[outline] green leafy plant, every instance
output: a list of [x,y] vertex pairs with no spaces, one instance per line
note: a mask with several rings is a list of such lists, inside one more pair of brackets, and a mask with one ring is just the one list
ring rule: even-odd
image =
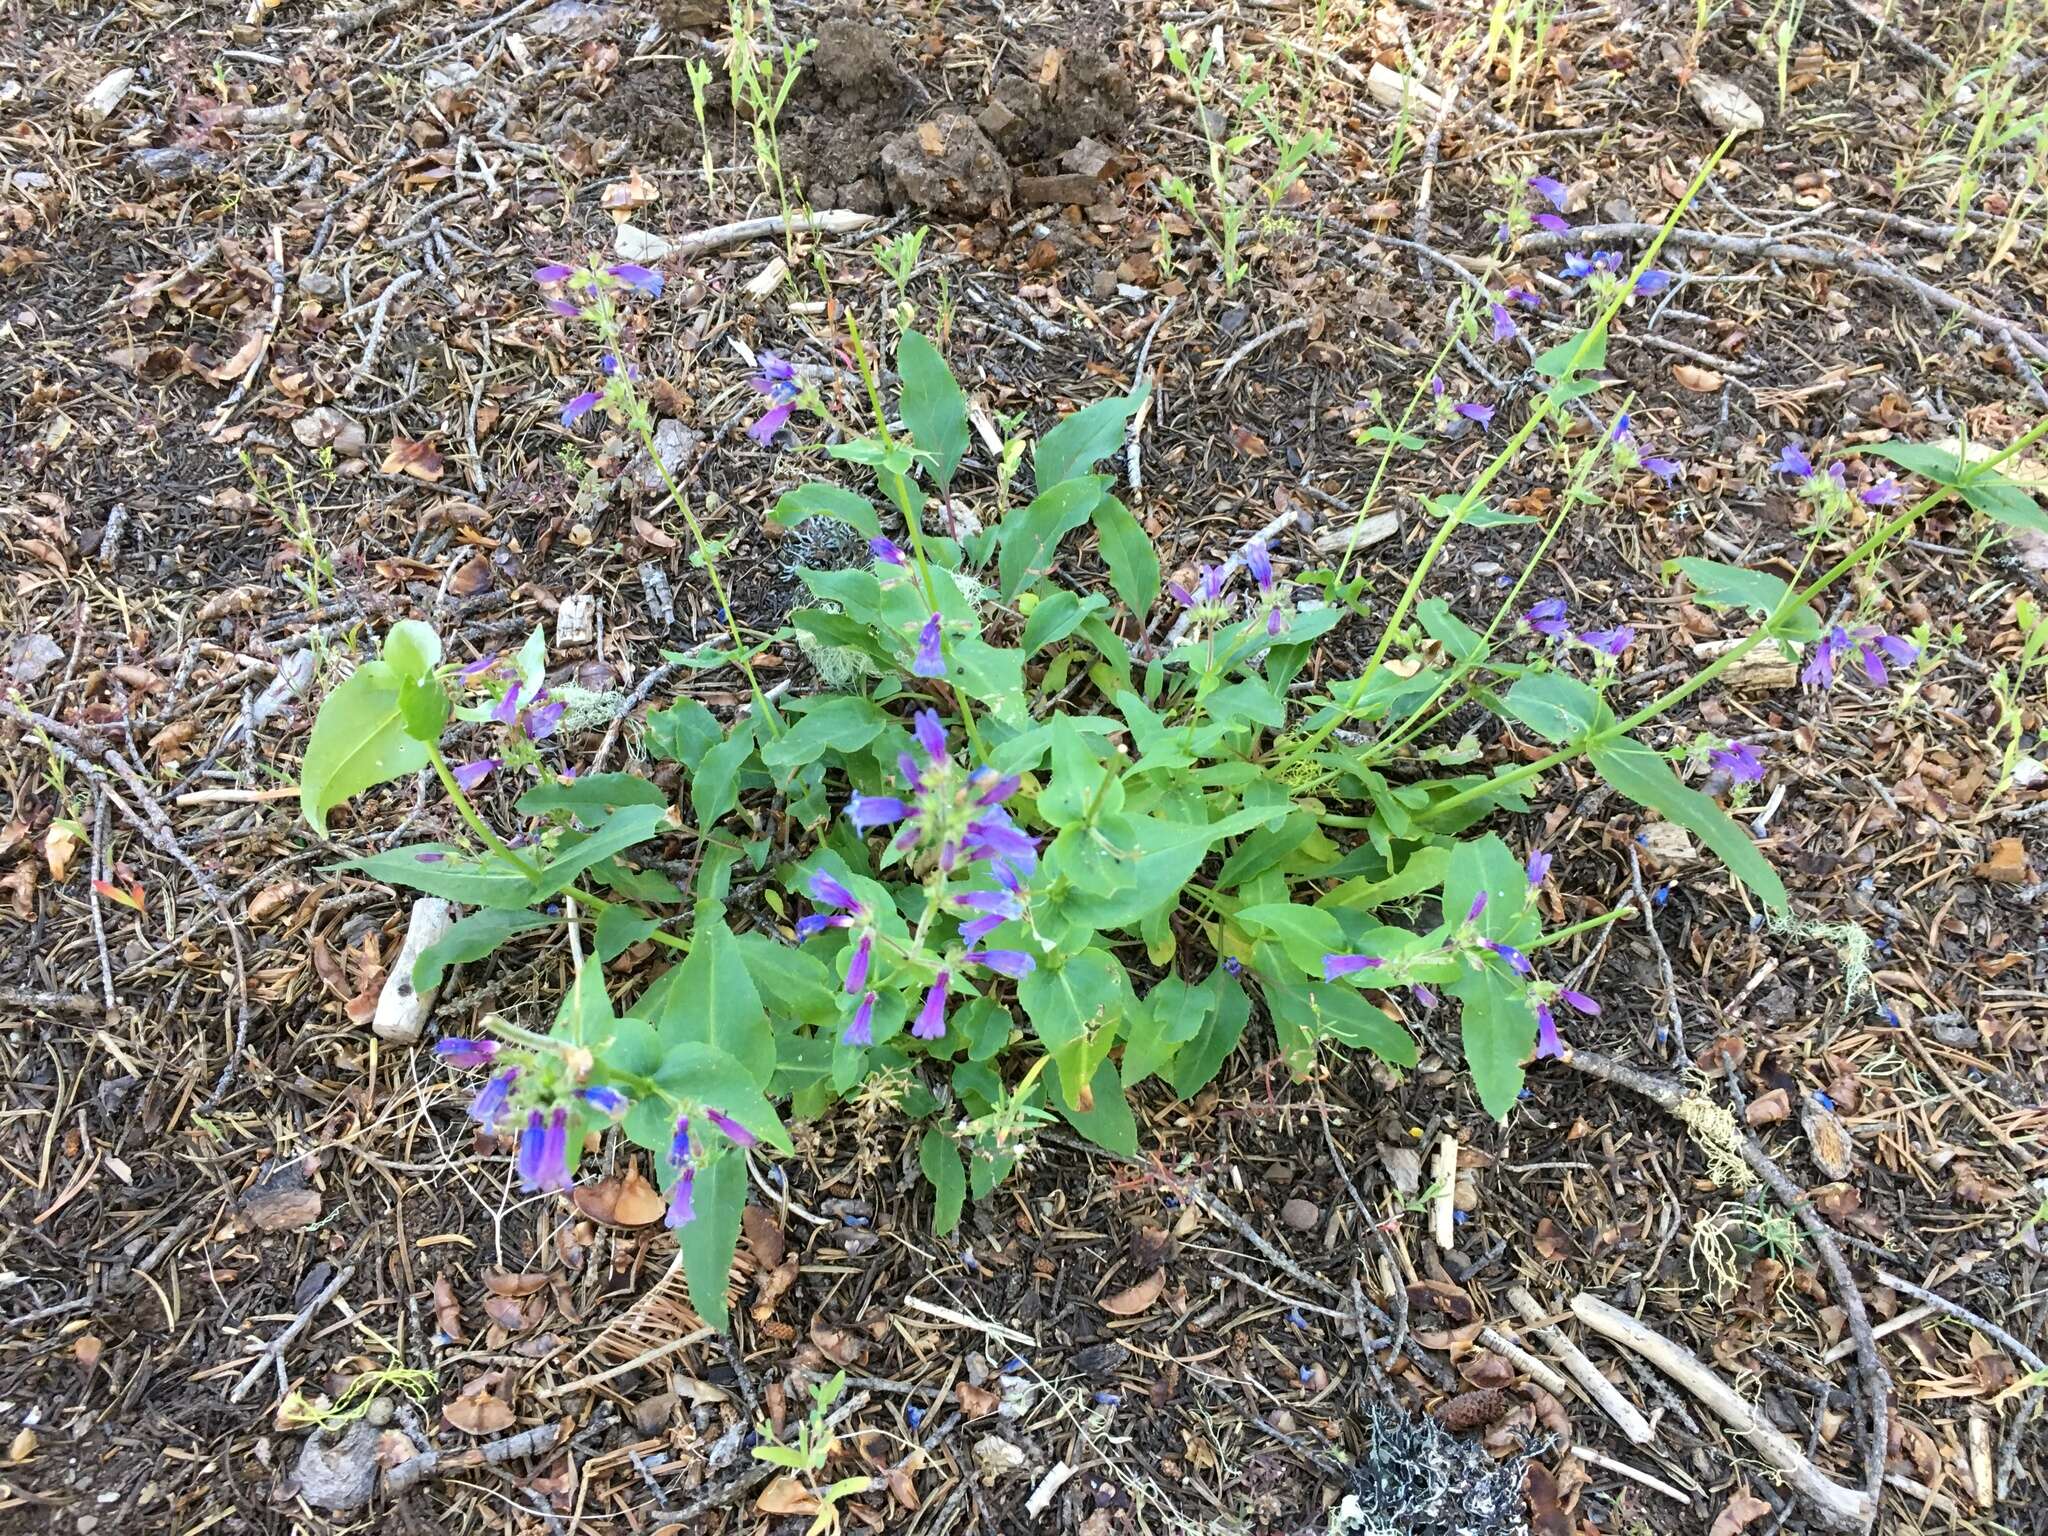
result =
[[[897,343],[893,408],[857,324],[845,332],[871,411],[824,449],[835,474],[789,490],[768,513],[780,525],[845,524],[869,558],[798,573],[811,598],[776,636],[745,635],[693,512],[674,494],[723,610],[731,644],[676,660],[741,670],[750,703],[724,721],[686,697],[646,717],[643,750],[680,780],[674,796],[633,772],[572,776],[555,752],[572,698],[548,677],[544,640],[458,664],[426,625],[399,623],[324,703],[302,766],[302,804],[317,833],[342,802],[392,778],[431,769],[467,836],[374,852],[350,868],[472,909],[418,961],[416,985],[566,920],[593,925],[550,1026],[502,1017],[438,1049],[452,1064],[488,1074],[471,1113],[516,1146],[515,1171],[530,1190],[566,1188],[591,1136],[614,1127],[654,1156],[695,1306],[719,1325],[754,1150],[792,1146],[787,1126],[881,1094],[912,1121],[940,1232],[1028,1158],[1040,1127],[1060,1121],[1116,1153],[1139,1151],[1129,1093],[1152,1079],[1182,1098],[1201,1090],[1261,1014],[1290,1070],[1307,1074],[1327,1052],[1363,1048],[1398,1069],[1455,1040],[1488,1113],[1509,1114],[1531,1057],[1566,1051],[1554,1010],[1599,1007],[1546,970],[1546,950],[1628,909],[1546,930],[1540,901],[1550,857],[1485,828],[1554,768],[1581,763],[1625,798],[1691,831],[1771,913],[1787,909],[1786,889],[1746,831],[1679,771],[1692,746],[1653,744],[1645,730],[1761,643],[1798,649],[1816,687],[1857,665],[1879,683],[1914,647],[1847,613],[1826,621],[1816,604],[1953,495],[1995,518],[2016,511],[1996,464],[2048,433],[2047,421],[1984,463],[1917,459],[1935,489],[1908,505],[1890,480],[1858,493],[1791,444],[1778,465],[1814,510],[1812,547],[1791,578],[1693,558],[1673,567],[1698,602],[1752,627],[1728,653],[1627,714],[1612,689],[1629,629],[1574,627],[1560,598],[1524,592],[1569,514],[1622,477],[1658,472],[1632,446],[1625,414],[1587,444],[1558,435],[1565,485],[1524,570],[1481,626],[1424,589],[1459,529],[1483,526],[1488,487],[1535,434],[1600,392],[1607,323],[1651,273],[1654,244],[1583,329],[1536,360],[1543,387],[1462,490],[1436,498],[1437,528],[1393,606],[1371,611],[1338,566],[1281,573],[1257,543],[1184,585],[1167,581],[1151,541],[1105,473],[1143,392],[1097,400],[1052,425],[1030,446],[1028,490],[983,526],[967,488],[1022,469],[971,464],[968,398],[936,347],[914,331]],[[601,410],[649,445],[653,422],[629,361],[621,305],[660,280],[639,267],[549,267],[538,274],[611,359],[602,384],[567,403],[567,422]],[[1447,727],[1477,708],[1550,745],[1538,759],[1485,772]],[[778,703],[761,690],[750,658],[781,640],[855,663]],[[763,444],[823,405],[791,364],[762,355]],[[605,966],[637,945],[673,958],[631,996],[614,997]],[[1343,624],[1363,627],[1355,671],[1306,677],[1317,644]],[[494,828],[472,796],[515,780],[516,837]],[[1708,754],[1733,779],[1761,776],[1756,753],[1727,742]],[[665,873],[664,844],[681,841],[692,855],[687,895]],[[1135,644],[1166,594],[1179,614],[1158,645]],[[1382,437],[1383,464],[1409,440],[1410,410]],[[738,871],[765,895],[736,903]],[[1484,430],[1491,408],[1456,408]]]
[[732,109],[749,124],[756,164],[765,191],[773,195],[787,225],[791,206],[780,154],[779,120],[810,53],[817,47],[814,38],[794,43],[774,43],[774,15],[766,0],[730,0],[730,42],[726,57]]

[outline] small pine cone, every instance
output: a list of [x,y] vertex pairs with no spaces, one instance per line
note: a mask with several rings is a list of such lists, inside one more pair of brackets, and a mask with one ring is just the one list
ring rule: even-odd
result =
[[1466,1392],[1452,1398],[1436,1409],[1436,1415],[1446,1428],[1452,1431],[1463,1431],[1493,1423],[1505,1414],[1509,1406],[1507,1394],[1499,1387]]

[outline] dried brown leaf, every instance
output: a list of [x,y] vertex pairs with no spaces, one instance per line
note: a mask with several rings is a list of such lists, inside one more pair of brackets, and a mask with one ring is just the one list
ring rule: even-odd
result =
[[819,1511],[819,1501],[795,1476],[783,1475],[773,1479],[756,1498],[756,1507],[762,1512],[774,1515],[813,1515]]
[[667,1211],[667,1202],[656,1188],[641,1175],[636,1163],[626,1173],[574,1188],[571,1199],[579,1211],[594,1220],[613,1226],[633,1227],[648,1225],[662,1218]]
[[1099,1301],[1100,1308],[1114,1317],[1130,1317],[1140,1315],[1157,1302],[1163,1290],[1166,1279],[1165,1269],[1159,1268],[1133,1285]]
[[1772,1511],[1770,1505],[1755,1495],[1746,1483],[1739,1487],[1715,1518],[1710,1529],[1710,1536],[1733,1536]]

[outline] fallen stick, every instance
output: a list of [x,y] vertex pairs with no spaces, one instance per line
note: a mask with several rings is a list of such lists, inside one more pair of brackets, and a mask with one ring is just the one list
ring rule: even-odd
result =
[[1510,1335],[1499,1329],[1489,1326],[1482,1328],[1478,1338],[1486,1347],[1509,1361],[1552,1395],[1561,1398],[1570,1393],[1570,1385],[1564,1377],[1526,1349]]
[[229,1393],[227,1401],[232,1404],[241,1402],[264,1374],[315,1317],[340,1291],[352,1277],[356,1269],[355,1264],[347,1264],[337,1271],[330,1281],[299,1313],[290,1324],[266,1345],[248,1370]]
[[1627,1401],[1597,1367],[1558,1327],[1543,1323],[1544,1310],[1524,1287],[1512,1286],[1506,1294],[1532,1332],[1542,1339],[1595,1403],[1617,1424],[1632,1443],[1642,1446],[1651,1443],[1656,1437],[1643,1414]]
[[1574,1444],[1569,1453],[1582,1460],[1635,1481],[1684,1506],[1690,1506],[1692,1500],[1685,1492],[1651,1474],[1582,1445]]
[[848,210],[827,210],[813,213],[793,214],[786,220],[778,215],[744,220],[680,236],[666,243],[669,249],[663,258],[696,255],[726,246],[784,233],[837,235],[856,231],[874,222],[877,216]]
[[562,1433],[565,1421],[556,1421],[495,1441],[454,1451],[429,1450],[389,1470],[384,1477],[386,1492],[394,1496],[406,1492],[428,1478],[479,1466],[497,1464],[520,1457],[544,1453],[552,1449]]
[[1663,1337],[1630,1315],[1585,1292],[1572,1298],[1572,1310],[1587,1326],[1641,1356],[1673,1379],[1755,1446],[1764,1459],[1781,1472],[1829,1530],[1867,1532],[1876,1518],[1877,1502],[1869,1492],[1838,1484],[1818,1469],[1791,1439],[1767,1420],[1705,1363],[1685,1347]]

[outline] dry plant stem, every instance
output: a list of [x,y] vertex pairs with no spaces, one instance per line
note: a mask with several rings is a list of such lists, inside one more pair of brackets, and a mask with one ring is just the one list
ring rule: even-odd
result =
[[222,403],[206,430],[215,434],[226,424],[247,394],[259,380],[280,324],[286,289],[282,226],[272,226],[270,243],[271,251],[266,273],[271,285],[271,305],[260,348],[231,393]]
[[828,210],[792,215],[786,223],[781,214],[739,221],[681,236],[669,243],[669,257],[688,257],[719,249],[725,246],[783,234],[787,230],[791,235],[851,233],[875,222],[875,216],[848,210]]
[[409,268],[393,276],[377,300],[370,331],[361,356],[341,392],[344,397],[353,394],[374,367],[382,347],[384,333],[392,305],[399,294],[422,276],[419,268]]
[[1974,1312],[1888,1270],[1878,1269],[1875,1276],[1879,1283],[1914,1298],[1975,1329],[2017,1357],[2034,1372],[2048,1372],[2048,1362],[2007,1330]]
[[[1435,173],[1440,154],[1443,135],[1450,118],[1456,110],[1460,94],[1484,54],[1484,48],[1473,48],[1456,77],[1445,86],[1439,107],[1423,146],[1421,160],[1422,171],[1411,233],[1414,244],[1419,247],[1426,244],[1429,231],[1429,216]],[[1418,261],[1418,269],[1427,286],[1431,286],[1427,266]]]
[[[2048,342],[1988,310],[1880,260],[1766,237],[1733,236],[1677,227],[1668,232],[1667,243],[1735,256],[1784,261],[1848,272],[1903,289],[1933,308],[1968,317],[2005,343],[2032,356],[2037,362],[2048,363]],[[1662,226],[1639,223],[1621,223],[1581,227],[1564,236],[1542,233],[1524,237],[1516,249],[1521,254],[1557,249],[1569,244],[1650,240],[1658,234]],[[2024,377],[2031,394],[2042,406],[2048,406],[2048,390],[2030,368]]]
[[431,1450],[402,1463],[387,1472],[384,1479],[386,1492],[394,1496],[403,1493],[430,1478],[483,1465],[493,1465],[517,1458],[546,1453],[553,1448],[562,1433],[563,1423],[557,1420],[502,1439],[455,1451]]
[[1213,385],[1220,388],[1239,364],[1262,346],[1283,336],[1306,330],[1309,323],[1308,316],[1297,316],[1256,335],[1231,354],[1214,376]]
[[240,1403],[284,1351],[309,1325],[315,1316],[336,1296],[355,1274],[357,1266],[351,1263],[342,1266],[328,1283],[299,1313],[291,1323],[264,1347],[254,1362],[227,1395],[229,1404]]
[[[1820,1255],[1848,1319],[1865,1399],[1865,1497],[1874,1511],[1888,1454],[1890,1379],[1877,1350],[1868,1313],[1840,1245],[1809,1202],[1749,1133],[1743,1132],[1740,1148],[1743,1158],[1799,1222]],[[1562,1060],[1572,1068],[1639,1094],[1673,1115],[1687,1096],[1683,1087],[1592,1051],[1569,1047]]]
[[1552,1395],[1561,1398],[1570,1394],[1571,1388],[1566,1378],[1530,1352],[1511,1336],[1492,1326],[1482,1327],[1478,1337],[1486,1347],[1509,1361]]
[[[1143,428],[1152,410],[1157,391],[1156,387],[1149,392],[1126,428],[1126,478],[1134,503],[1142,494],[1142,463],[1140,446]],[[1132,374],[1133,386],[1142,386],[1146,381],[1150,352],[1157,336],[1177,305],[1179,295],[1169,297],[1146,332]]]
[[1875,1520],[1878,1502],[1875,1489],[1852,1489],[1832,1481],[1811,1462],[1792,1439],[1769,1422],[1715,1372],[1688,1349],[1660,1335],[1630,1315],[1587,1293],[1573,1297],[1572,1310],[1585,1324],[1656,1365],[1754,1445],[1765,1460],[1780,1471],[1828,1529],[1849,1532],[1868,1531]]
[[1522,1317],[1526,1327],[1549,1347],[1591,1399],[1623,1432],[1634,1445],[1647,1445],[1656,1437],[1643,1414],[1627,1401],[1591,1360],[1557,1326],[1543,1323],[1545,1311],[1528,1290],[1518,1285],[1509,1288],[1506,1296]]
[[1635,1481],[1657,1492],[1683,1506],[1690,1506],[1691,1498],[1682,1490],[1648,1473],[1582,1445],[1572,1445],[1571,1454],[1584,1461]]
[[1656,925],[1655,908],[1646,893],[1642,880],[1639,856],[1633,844],[1630,848],[1631,884],[1637,905],[1658,960],[1664,988],[1664,1002],[1679,1060],[1689,1059],[1683,1022],[1678,1003],[1678,991],[1672,965]]

